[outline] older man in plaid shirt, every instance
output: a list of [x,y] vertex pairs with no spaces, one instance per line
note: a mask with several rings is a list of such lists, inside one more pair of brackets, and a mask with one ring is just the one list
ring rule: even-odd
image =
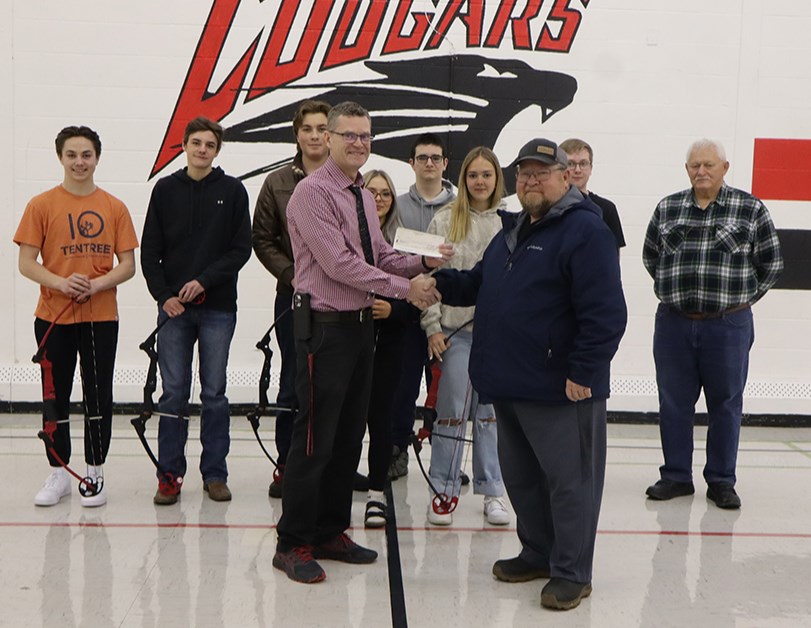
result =
[[741,503],[734,487],[743,393],[748,373],[748,354],[754,339],[752,307],[779,279],[783,265],[778,238],[767,208],[758,198],[723,183],[729,165],[722,145],[710,140],[699,140],[689,148],[686,168],[693,187],[666,197],[658,205],[647,228],[642,261],[655,282],[655,292],[659,300],[653,345],[660,405],[660,432],[665,462],[660,468],[661,479],[646,490],[650,499],[665,500],[695,493],[692,477],[693,429],[695,405],[703,387],[708,413],[707,459],[703,474],[708,486],[707,495],[719,508],[738,509]]

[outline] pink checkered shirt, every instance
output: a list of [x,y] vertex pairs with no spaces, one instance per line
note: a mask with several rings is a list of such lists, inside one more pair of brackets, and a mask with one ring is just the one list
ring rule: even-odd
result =
[[420,256],[397,253],[385,240],[381,232],[373,196],[364,189],[362,194],[376,266],[369,266],[365,261],[360,239],[355,196],[349,188],[352,184],[362,187],[363,179],[359,172],[353,182],[330,157],[325,164],[310,174],[297,185],[287,207],[287,217],[295,265],[294,286],[297,291],[311,295],[311,308],[315,311],[342,311],[357,310],[372,306],[374,294],[403,300],[409,288],[409,278],[423,271]]

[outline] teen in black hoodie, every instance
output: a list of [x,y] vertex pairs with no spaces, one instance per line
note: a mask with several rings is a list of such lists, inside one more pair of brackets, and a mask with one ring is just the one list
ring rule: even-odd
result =
[[238,272],[252,254],[248,195],[242,183],[211,165],[222,145],[222,126],[204,118],[196,118],[186,128],[182,145],[188,161],[187,167],[159,180],[153,190],[144,225],[141,261],[148,288],[158,304],[158,322],[171,318],[161,329],[158,338],[158,352],[163,391],[158,406],[162,413],[159,430],[159,487],[154,499],[155,504],[171,504],[176,502],[186,469],[185,444],[188,432],[188,412],[194,344],[198,343],[202,409],[200,430],[203,449],[200,465],[205,491],[216,501],[230,501],[231,495],[227,485],[226,457],[230,446],[228,400],[225,394],[228,353],[236,322]]

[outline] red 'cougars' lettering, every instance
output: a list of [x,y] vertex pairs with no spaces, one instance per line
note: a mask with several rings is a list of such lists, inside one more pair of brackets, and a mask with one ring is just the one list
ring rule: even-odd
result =
[[[465,24],[467,31],[467,47],[480,47],[484,13],[484,0],[452,0],[448,5],[425,49],[436,49],[447,35],[456,17]],[[459,12],[466,1],[468,5],[468,13]]]
[[383,55],[401,52],[419,50],[434,14],[428,13],[410,13],[416,24],[409,35],[403,36],[402,32],[406,19],[410,12],[413,0],[399,0],[395,16],[389,33],[382,51]]
[[[365,14],[361,15],[361,0],[318,0],[314,1],[302,28],[294,27],[303,4],[301,0],[287,0],[276,4],[274,21],[268,32],[262,27],[220,86],[212,85],[214,74],[221,75],[220,60],[242,0],[213,0],[213,5],[194,55],[150,177],[161,171],[179,154],[183,130],[189,120],[201,114],[219,122],[232,112],[241,98],[248,102],[313,73],[314,56],[323,37],[330,37],[319,71],[370,58],[378,39],[383,40],[381,55],[436,49],[449,36],[458,19],[466,30],[465,48],[500,48],[510,26],[514,50],[564,52],[570,50],[582,18],[581,11],[571,8],[572,0],[556,0],[540,28],[540,33],[534,45],[529,22],[539,17],[544,0],[527,0],[521,14],[513,17],[518,0],[499,0],[483,44],[482,36],[485,31],[485,0],[448,0],[440,16],[430,12],[412,11],[413,0],[372,0],[366,3]],[[248,72],[257,54],[261,39],[266,36],[267,40],[251,80]],[[341,7],[334,28],[330,34],[324,29],[337,5]],[[388,32],[382,30],[386,12],[394,12]],[[292,49],[297,38],[295,52],[290,59],[282,60],[284,51]],[[556,37],[549,22],[561,24]],[[586,8],[590,0],[578,0]],[[354,42],[349,33],[356,33]]]
[[348,0],[340,16],[338,25],[330,43],[329,49],[322,65],[321,70],[363,59],[369,58],[386,10],[386,3],[379,1],[372,3],[360,28],[360,32],[354,45],[347,45],[348,33],[352,24],[356,21],[358,8],[360,0]]
[[[555,4],[551,10],[548,19],[562,22],[561,28],[558,37],[554,37],[551,32],[549,25],[545,23],[542,29],[537,48],[539,50],[543,50],[561,52],[569,52],[581,20],[581,14],[577,11],[573,10],[569,8],[570,0],[556,0]],[[584,4],[588,4],[588,0],[585,0]]]
[[282,3],[275,23],[272,28],[270,38],[257,70],[246,101],[252,100],[278,87],[305,76],[312,64],[314,52],[323,33],[324,27],[332,9],[333,1],[325,2],[315,2],[309,17],[294,57],[291,61],[281,62],[281,54],[289,36],[294,19],[300,5],[300,0],[287,0]]
[[217,91],[210,92],[210,82],[239,4],[241,0],[216,0],[208,17],[204,31],[200,39],[157,158],[150,175],[153,176],[169,164],[177,155],[185,126],[194,117],[202,115],[214,120],[219,121],[233,110],[258,44],[258,36],[252,43]]

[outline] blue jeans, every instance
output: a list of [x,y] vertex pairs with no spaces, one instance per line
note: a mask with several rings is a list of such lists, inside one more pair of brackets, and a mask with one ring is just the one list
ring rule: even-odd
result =
[[[236,312],[210,310],[191,306],[182,315],[167,322],[159,332],[157,346],[163,391],[158,404],[159,411],[173,416],[161,416],[159,427],[159,461],[163,469],[179,477],[186,476],[185,447],[188,433],[189,400],[191,389],[194,344],[198,343],[202,411],[200,421],[200,438],[202,445],[200,471],[205,482],[227,480],[226,458],[230,447],[230,417],[229,404],[226,394],[226,370],[230,346],[236,323]],[[159,321],[167,316],[160,310]]]
[[703,474],[707,483],[723,482],[735,485],[735,472],[742,411],[743,394],[748,372],[749,351],[754,341],[752,309],[747,308],[715,319],[690,320],[660,303],[656,316],[653,348],[660,405],[660,429],[664,458],[660,471],[662,479],[680,482],[692,482],[693,427],[696,403],[703,387],[708,413],[707,458]]
[[[478,394],[472,387],[467,373],[473,333],[464,329],[455,335],[442,357],[442,373],[439,383],[437,402],[437,419],[433,427],[429,476],[435,489],[449,497],[459,496],[461,488],[460,472],[464,443],[454,439],[464,437],[468,420],[473,423],[473,493],[489,496],[503,496],[504,489],[498,455],[497,428],[493,405],[479,403]],[[447,337],[453,331],[443,328],[443,332]]]

